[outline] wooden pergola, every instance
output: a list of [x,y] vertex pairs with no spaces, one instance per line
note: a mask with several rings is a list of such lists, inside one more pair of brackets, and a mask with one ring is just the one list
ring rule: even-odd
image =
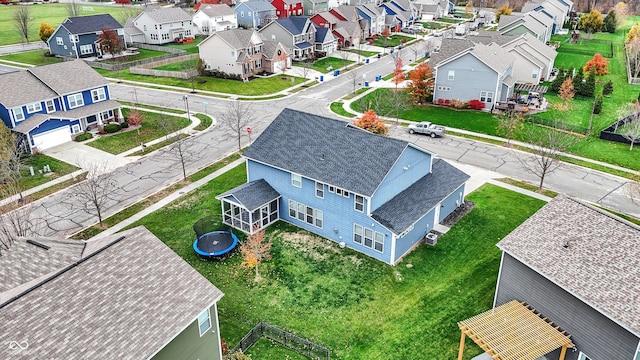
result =
[[458,323],[462,333],[459,351],[458,360],[462,360],[465,342],[465,336],[469,336],[473,341],[495,360],[534,360],[555,350],[561,348],[559,360],[564,360],[567,348],[573,348],[574,344],[570,341],[570,336],[561,331],[545,318],[536,313],[535,309],[531,309],[525,304],[514,300],[507,303]]

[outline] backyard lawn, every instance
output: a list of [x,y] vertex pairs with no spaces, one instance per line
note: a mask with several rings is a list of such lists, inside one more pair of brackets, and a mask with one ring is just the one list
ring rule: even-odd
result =
[[186,44],[182,44],[172,43],[164,45],[164,46],[183,50],[187,52],[187,54],[195,54],[199,53],[198,44],[202,41],[207,37],[201,36],[196,36],[195,39],[196,40],[192,43]]
[[413,40],[414,40],[414,38],[402,35],[395,34],[390,36],[386,39],[386,42],[384,36],[379,36],[374,39],[373,44],[374,46],[385,47],[394,47],[399,45],[402,44],[402,39],[406,42]]
[[[190,121],[185,118],[150,112],[141,111],[144,117],[140,129],[125,129],[126,131],[107,136],[103,136],[96,140],[88,143],[86,145],[114,154],[118,154],[137,147],[144,143],[166,136],[167,131],[170,132],[183,128],[189,125]],[[130,109],[126,108],[122,110],[125,119]],[[166,126],[167,130],[162,125],[170,121],[172,123]]]
[[[25,167],[22,171],[22,178],[20,182],[23,190],[27,190],[45,183],[52,180],[68,174],[79,169],[72,165],[45,155],[30,155],[24,163]],[[46,172],[39,173],[46,165],[50,166],[51,172],[45,173]],[[29,171],[29,167],[33,167],[35,175],[31,176]]]
[[156,67],[154,69],[158,70],[175,71],[184,71],[188,69],[195,69],[197,65],[198,61],[198,59],[190,59],[192,60],[187,60]]
[[[144,225],[222,291],[225,295],[218,304],[221,335],[232,347],[254,326],[262,320],[329,348],[334,359],[452,359],[457,354],[460,334],[456,323],[491,307],[500,259],[496,243],[543,205],[541,201],[487,184],[467,198],[477,206],[445,235],[441,237],[436,247],[420,246],[395,268],[348,249],[340,249],[336,243],[315,236],[285,223],[279,223],[269,229],[267,236],[273,243],[272,251],[273,259],[260,265],[261,282],[254,282],[254,270],[241,267],[241,258],[238,252],[223,261],[204,261],[195,254],[192,245],[194,235],[191,227],[201,217],[220,214],[220,205],[215,196],[247,181],[244,163],[187,196],[144,218],[134,225]],[[258,359],[283,359],[289,352],[263,342],[249,351]],[[479,353],[480,349],[468,342],[466,360]]]
[[337,70],[354,63],[354,61],[346,60],[340,58],[334,57],[325,57],[320,59],[319,59],[310,64],[310,68],[323,73],[329,73],[335,70]]
[[[40,4],[28,6],[29,13],[31,18],[29,30],[29,39],[32,43],[41,41],[38,35],[39,27],[42,22],[48,23],[55,28],[64,20],[68,17],[68,15],[65,4]],[[14,6],[0,6],[0,24],[4,24],[0,28],[0,46],[4,45],[20,43],[24,41],[15,29],[12,17],[16,7]],[[124,24],[124,14],[130,14],[134,15],[139,11],[129,7],[109,6],[102,6],[98,3],[93,3],[88,6],[85,4],[80,5],[80,16],[103,14],[109,13],[120,23]]]
[[5,55],[0,56],[0,60],[4,60],[34,65],[44,65],[61,62],[63,60],[60,58],[52,57],[48,57],[44,56],[45,50],[35,50],[24,52]]

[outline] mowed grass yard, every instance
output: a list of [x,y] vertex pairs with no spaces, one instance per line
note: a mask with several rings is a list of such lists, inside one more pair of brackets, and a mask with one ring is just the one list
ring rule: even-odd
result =
[[[187,196],[144,218],[132,226],[144,225],[225,294],[218,306],[222,337],[233,347],[260,319],[331,349],[333,359],[451,359],[456,357],[460,337],[457,322],[491,307],[501,255],[495,244],[543,205],[541,201],[488,184],[467,197],[477,206],[440,239],[436,247],[421,246],[405,258],[404,262],[395,267],[387,265],[349,249],[340,249],[336,243],[315,236],[285,223],[278,223],[268,229],[267,237],[273,244],[272,251],[273,259],[260,265],[261,281],[255,283],[253,270],[241,267],[241,257],[237,251],[224,261],[206,261],[199,258],[192,249],[194,235],[191,226],[203,216],[220,215],[220,205],[215,196],[247,181],[244,163]],[[257,359],[284,359],[289,352],[264,342],[250,351]],[[480,349],[468,341],[465,360],[480,353]]]
[[[39,42],[41,41],[38,35],[40,24],[44,22],[48,23],[55,28],[64,20],[69,16],[64,4],[38,4],[36,5],[27,5],[32,19],[29,28],[29,42]],[[15,29],[14,22],[12,16],[17,6],[0,6],[0,24],[4,24],[0,28],[0,46],[20,43],[24,41]],[[98,3],[93,3],[89,4],[80,4],[80,16],[103,14],[110,13],[119,23],[124,23],[124,14],[134,13],[135,9],[124,7],[106,6],[102,6]]]
[[9,54],[0,56],[0,60],[4,60],[26,64],[36,65],[37,66],[42,65],[46,65],[55,63],[62,62],[61,58],[52,57],[48,57],[44,56],[46,50],[33,50],[25,52]]
[[[186,118],[150,112],[141,111],[144,117],[141,126],[138,130],[129,128],[114,134],[102,136],[98,139],[87,143],[86,145],[114,154],[118,154],[131,149],[138,147],[143,143],[153,140],[165,137],[168,133],[182,129],[188,126],[191,122]],[[131,109],[125,108],[122,115],[126,118]],[[164,128],[163,124],[168,122],[172,122]]]

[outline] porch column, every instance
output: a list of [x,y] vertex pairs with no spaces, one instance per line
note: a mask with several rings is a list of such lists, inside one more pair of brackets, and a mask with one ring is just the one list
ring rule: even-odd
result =
[[124,120],[124,118],[122,112],[122,108],[118,108],[118,119]]

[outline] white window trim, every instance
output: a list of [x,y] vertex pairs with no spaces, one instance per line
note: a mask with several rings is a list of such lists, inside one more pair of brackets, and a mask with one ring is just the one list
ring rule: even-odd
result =
[[315,185],[315,196],[319,198],[324,198],[324,183],[318,182],[316,180]]
[[[24,121],[25,119],[25,114],[23,109],[21,108],[23,107],[14,107],[16,108],[12,108],[12,110],[14,121],[18,122],[19,121]],[[20,118],[18,116],[16,110],[19,110]]]
[[640,360],[640,343],[639,341],[638,346],[636,351],[636,355],[634,356],[634,360]]
[[300,174],[292,173],[291,174],[291,182],[292,186],[299,188],[302,188],[302,177]]
[[93,52],[93,46],[90,44],[85,44],[80,46],[80,54],[83,55],[92,54]]
[[[363,196],[355,194],[354,195],[354,209],[359,212],[364,212],[364,205],[365,201]],[[361,205],[362,209],[358,209],[358,205]],[[361,202],[358,202],[358,199],[361,199]]]
[[455,70],[448,70],[447,79],[451,81],[455,80]]
[[[106,92],[104,88],[102,87],[100,88],[99,88],[91,90],[91,94],[92,100],[94,103],[106,100]],[[97,100],[96,98],[97,96]]]
[[57,36],[56,39],[56,44],[60,46],[64,45],[64,41],[62,37]]
[[81,132],[81,128],[79,124],[75,124],[71,126],[71,130],[72,134],[76,134]]
[[[45,101],[45,105],[47,112],[48,113],[52,113],[56,111],[55,104],[54,100],[52,99]],[[51,106],[52,109],[48,108]]]
[[[197,319],[200,336],[201,337],[209,330],[211,329],[212,325],[211,317],[209,308],[207,308],[207,309],[199,314]],[[203,331],[200,324],[204,324],[204,320],[203,322],[200,321],[200,317],[201,317],[206,311],[207,315],[206,321],[208,322],[208,327]]]
[[[26,105],[27,112],[28,114],[35,113],[41,111],[42,111],[42,104],[39,102],[35,102],[37,103],[31,103]],[[31,109],[29,108],[32,107]]]
[[[384,253],[384,239],[385,235],[372,229],[354,223],[353,232],[353,236],[352,238],[353,242],[364,247],[372,250],[379,253]],[[367,246],[365,243],[368,238],[366,235],[367,231],[371,231],[371,246]],[[361,242],[356,242],[356,235],[361,235]],[[362,230],[361,234],[357,234],[356,227],[360,227]],[[381,244],[381,250],[376,249],[376,244]]]
[[578,356],[577,360],[590,360],[590,359],[587,355],[582,352],[580,352]]
[[480,101],[490,103],[492,103],[494,99],[494,95],[495,95],[493,91],[481,91],[480,94]]
[[[290,199],[288,201],[288,214],[291,219],[294,219],[308,225],[310,225],[323,230],[324,221],[323,216],[323,211],[306,205],[300,202]],[[311,222],[308,221],[308,216],[311,216]],[[311,214],[307,214],[309,210],[311,210]]]
[[[75,93],[77,94],[72,94],[67,96],[67,100],[69,105],[69,109],[72,109],[84,106],[84,100],[82,94],[83,93]],[[73,97],[74,101],[75,99],[75,106],[73,106],[71,101]],[[80,101],[77,100],[79,99]]]
[[532,74],[532,79],[537,79],[539,75],[539,69],[535,68],[537,69],[533,69]]

